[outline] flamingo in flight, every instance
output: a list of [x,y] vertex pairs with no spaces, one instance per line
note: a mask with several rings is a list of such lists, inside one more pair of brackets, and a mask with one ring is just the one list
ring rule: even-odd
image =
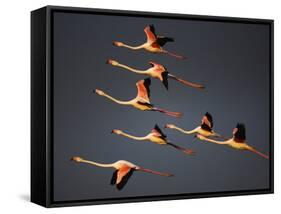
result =
[[125,136],[125,137],[140,141],[149,141],[155,143],[159,145],[168,145],[173,147],[185,153],[186,154],[190,154],[188,155],[195,154],[193,153],[195,152],[190,149],[186,149],[178,146],[168,141],[167,137],[161,130],[158,126],[157,123],[154,128],[150,131],[150,133],[145,136],[141,137],[137,137],[126,133],[120,130],[115,129],[111,131],[113,132],[112,133],[119,135]]
[[160,36],[155,33],[155,29],[153,25],[149,25],[144,28],[145,35],[146,33],[147,40],[146,42],[138,46],[133,46],[127,45],[121,42],[116,41],[112,43],[115,45],[115,46],[128,48],[134,50],[144,49],[149,52],[156,53],[161,53],[170,55],[179,59],[185,59],[185,57],[171,52],[164,49],[163,48],[164,45],[168,42],[174,42],[174,39],[170,37],[168,37]]
[[132,106],[140,110],[145,111],[157,111],[173,117],[179,117],[183,114],[182,113],[169,111],[159,108],[153,106],[150,102],[150,91],[149,89],[151,82],[150,78],[146,78],[146,79],[138,81],[136,84],[138,93],[137,92],[137,96],[133,99],[128,101],[121,101],[114,98],[108,95],[102,91],[98,89],[94,90],[98,95],[106,97],[114,102],[119,104],[121,105],[125,105]]
[[210,142],[222,145],[227,145],[235,149],[242,150],[247,150],[257,154],[263,157],[264,158],[269,159],[269,156],[262,153],[258,151],[254,148],[246,143],[246,132],[245,125],[240,123],[238,123],[236,127],[236,128],[233,129],[233,137],[227,140],[223,141],[219,141],[208,138],[200,134],[197,134],[197,138],[198,138],[201,140]]
[[112,65],[115,66],[123,68],[138,74],[146,75],[151,77],[159,79],[163,84],[166,88],[168,91],[168,79],[170,78],[179,82],[187,86],[199,89],[204,89],[204,86],[199,84],[193,83],[179,78],[169,73],[164,66],[155,62],[150,61],[149,63],[152,67],[146,70],[139,70],[120,63],[117,61],[112,59],[108,59],[110,60],[107,60],[107,63]]
[[166,124],[165,127],[166,128],[174,129],[179,131],[185,134],[196,134],[196,133],[206,137],[216,137],[225,138],[219,134],[215,132],[214,133],[213,126],[213,120],[212,116],[209,112],[205,112],[207,113],[202,117],[201,121],[201,125],[192,130],[185,130],[176,126],[172,124]]
[[71,160],[80,163],[85,163],[93,165],[99,167],[110,168],[114,168],[115,170],[112,177],[111,181],[111,185],[116,185],[117,190],[120,190],[125,186],[129,179],[132,175],[134,171],[140,171],[154,174],[167,177],[173,176],[172,174],[168,173],[164,173],[144,168],[143,168],[125,160],[120,160],[110,164],[107,164],[99,163],[83,159],[84,158],[79,157],[75,156],[77,157],[72,157]]

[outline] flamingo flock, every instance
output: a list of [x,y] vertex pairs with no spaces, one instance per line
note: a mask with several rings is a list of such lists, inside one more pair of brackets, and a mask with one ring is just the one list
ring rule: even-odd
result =
[[[113,59],[107,59],[107,64],[127,70],[138,75],[142,75],[147,77],[136,82],[137,94],[135,98],[127,101],[120,100],[113,97],[104,92],[100,89],[95,89],[94,92],[98,95],[104,97],[113,102],[120,105],[129,106],[141,111],[146,111],[159,112],[172,117],[179,118],[183,115],[181,112],[168,111],[168,110],[157,107],[150,102],[150,92],[151,78],[159,79],[168,91],[169,87],[168,80],[171,79],[177,81],[185,86],[200,90],[205,89],[205,86],[201,84],[191,82],[180,78],[168,72],[168,70],[163,65],[153,61],[149,61],[151,67],[145,70],[140,70],[119,62]],[[227,138],[220,134],[214,131],[213,117],[208,111],[203,116],[200,124],[189,130],[186,130],[168,122],[163,128],[174,130],[187,135],[192,135],[202,142],[207,142],[219,145],[225,145],[237,150],[246,150],[258,155],[269,160],[269,156],[257,150],[252,146],[249,145],[246,140],[246,129],[244,124],[240,123],[233,129],[231,138]],[[116,186],[117,190],[122,190],[134,172],[139,171],[166,177],[174,176],[170,173],[164,173],[141,167],[126,160],[121,160],[108,164],[100,163],[84,159],[75,155],[71,160],[77,163],[84,163],[103,168],[113,168],[115,170],[111,179],[110,184]],[[146,35],[146,42],[137,46],[133,46],[117,41],[113,42],[113,46],[122,47],[133,50],[140,50],[142,49],[148,52],[158,54],[165,54],[182,60],[187,58],[183,56],[167,50],[163,48],[167,42],[175,42],[174,38],[170,37],[161,36],[155,33],[155,29],[153,25],[150,25],[143,28]],[[118,129],[113,129],[111,133],[125,137],[134,141],[148,141],[160,146],[169,146],[188,155],[194,155],[195,153],[192,149],[180,147],[170,141],[157,124],[156,124],[152,130],[147,134],[143,136],[135,136]]]

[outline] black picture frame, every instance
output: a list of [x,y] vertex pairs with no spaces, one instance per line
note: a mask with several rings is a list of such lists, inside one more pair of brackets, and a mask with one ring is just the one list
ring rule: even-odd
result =
[[[52,6],[47,6],[31,12],[31,201],[45,207],[54,207],[82,205],[118,203],[169,200],[228,196],[274,193],[274,91],[274,20],[241,18],[191,15],[162,13],[112,10]],[[88,200],[76,201],[54,202],[53,197],[53,151],[53,80],[53,36],[52,32],[53,22],[53,13],[57,11],[68,13],[77,13],[96,14],[139,17],[151,17],[175,19],[202,20],[218,22],[227,22],[263,24],[270,26],[270,61],[270,107],[270,154],[270,188],[253,190],[241,191],[212,192],[188,194],[164,195],[145,197],[122,198],[116,199],[111,198],[99,200]]]

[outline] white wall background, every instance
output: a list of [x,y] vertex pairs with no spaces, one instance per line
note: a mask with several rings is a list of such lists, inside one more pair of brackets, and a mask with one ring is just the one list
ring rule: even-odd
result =
[[[279,60],[281,53],[280,41],[281,35],[281,13],[280,0],[234,0],[230,1],[222,0],[151,0],[147,1],[119,0],[78,0],[7,0],[1,2],[0,23],[0,98],[0,142],[1,146],[0,161],[0,213],[14,212],[45,213],[98,213],[102,212],[127,213],[131,212],[138,213],[152,212],[167,213],[179,211],[194,212],[226,213],[230,214],[239,212],[260,213],[269,213],[278,209],[281,197],[280,188],[280,142],[281,138],[280,131],[281,126],[277,121],[281,119],[279,110],[281,106],[279,93],[281,89],[280,65]],[[29,202],[30,156],[30,33],[30,11],[46,5],[57,5],[117,9],[195,14],[206,15],[227,16],[274,19],[275,23],[275,131],[275,195],[266,195],[231,197],[154,202],[121,204],[63,208],[45,209]]]

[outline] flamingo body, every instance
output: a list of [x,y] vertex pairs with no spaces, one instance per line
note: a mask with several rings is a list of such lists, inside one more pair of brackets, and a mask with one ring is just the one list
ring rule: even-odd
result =
[[80,163],[85,163],[100,167],[110,168],[114,168],[115,170],[112,176],[111,181],[111,185],[116,185],[116,188],[119,190],[123,189],[124,185],[125,186],[129,179],[132,175],[134,171],[140,171],[168,177],[173,176],[172,174],[168,173],[164,173],[144,168],[138,166],[128,161],[124,160],[120,160],[110,164],[104,164],[91,161],[75,156],[77,157],[72,157],[71,160]]
[[126,133],[120,130],[115,129],[110,132],[118,135],[122,135],[128,138],[141,141],[149,141],[156,144],[161,145],[168,145],[173,147],[187,154],[194,154],[194,152],[190,149],[186,149],[178,146],[172,143],[167,140],[167,137],[162,131],[157,124],[156,124],[154,128],[150,131],[150,133],[145,136],[141,137],[137,137]]
[[258,151],[254,148],[246,143],[246,130],[244,124],[238,123],[236,127],[236,128],[233,129],[233,137],[228,140],[224,141],[219,141],[211,139],[207,137],[203,136],[199,134],[197,136],[200,140],[204,140],[205,141],[214,143],[222,145],[226,145],[232,148],[239,150],[247,150],[259,155],[264,158],[269,160],[269,156],[262,153]]
[[172,79],[186,86],[191,87],[198,89],[204,89],[205,87],[203,85],[195,83],[190,82],[179,78],[169,73],[166,68],[162,65],[158,63],[151,61],[149,63],[151,66],[151,68],[144,70],[139,70],[126,65],[122,64],[115,60],[111,59],[109,59],[108,61],[107,59],[107,64],[112,64],[110,65],[120,67],[135,73],[148,76],[153,78],[158,79],[162,82],[166,89],[168,90],[168,79]]
[[146,26],[144,29],[145,35],[146,33],[147,40],[146,42],[138,46],[133,46],[127,45],[121,42],[116,41],[112,43],[115,45],[115,46],[128,48],[134,50],[138,50],[143,49],[149,52],[154,53],[161,53],[170,55],[179,59],[184,59],[185,57],[179,55],[168,51],[162,48],[168,42],[174,42],[174,39],[170,37],[167,37],[156,35],[154,26],[152,25],[149,26]]
[[192,130],[188,131],[178,127],[172,124],[166,124],[165,127],[166,128],[174,129],[179,131],[185,134],[198,134],[202,136],[209,137],[219,137],[224,138],[219,134],[215,132],[214,133],[213,126],[213,120],[212,116],[209,112],[205,112],[207,113],[202,117],[201,121],[201,125],[197,127]]
[[110,96],[97,88],[95,91],[98,95],[106,97],[116,103],[123,105],[133,106],[135,108],[144,111],[157,111],[173,117],[179,117],[183,114],[182,113],[169,111],[159,108],[156,107],[150,103],[150,86],[151,82],[150,78],[146,78],[146,79],[138,81],[136,84],[138,92],[136,97],[133,99],[129,101],[121,101],[114,98]]

